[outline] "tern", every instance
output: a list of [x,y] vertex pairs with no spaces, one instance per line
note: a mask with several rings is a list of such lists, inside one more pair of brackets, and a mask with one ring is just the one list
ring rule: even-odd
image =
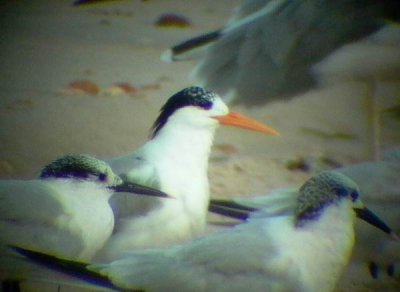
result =
[[248,221],[233,228],[187,242],[183,244],[161,249],[150,249],[128,253],[121,259],[105,264],[90,264],[73,261],[38,252],[15,247],[16,251],[34,262],[97,284],[116,289],[134,291],[279,291],[332,291],[349,260],[354,242],[354,217],[358,217],[389,234],[394,235],[390,228],[362,204],[358,186],[347,177],[337,172],[331,171],[321,173],[310,179],[299,189],[295,208],[271,217],[268,212],[266,217],[262,210],[252,214]]
[[114,215],[108,201],[114,192],[126,192],[136,194],[167,197],[165,193],[141,185],[125,182],[112,172],[111,168],[104,162],[88,155],[66,155],[49,164],[43,168],[38,179],[28,180],[0,180],[0,273],[1,279],[9,281],[22,279],[29,276],[24,274],[26,270],[14,258],[10,258],[7,246],[11,244],[39,250],[61,256],[65,256],[81,260],[90,260],[94,255],[104,244],[111,234],[114,226]]
[[[350,177],[359,185],[364,196],[365,193],[364,201],[373,209],[385,215],[385,220],[389,222],[396,232],[400,230],[400,214],[399,210],[400,202],[400,149],[388,152],[383,161],[377,162],[365,162],[358,164],[350,165],[337,170]],[[359,224],[356,227],[356,233],[359,239],[359,244],[356,244],[352,260],[352,273],[355,273],[356,269],[361,271],[359,274],[370,272],[373,278],[385,280],[387,276],[399,278],[400,272],[400,244],[381,236],[376,236],[376,233]]]
[[199,87],[188,87],[178,92],[167,100],[153,126],[150,138],[141,148],[129,155],[107,160],[114,172],[129,181],[159,189],[175,199],[169,200],[149,198],[125,198],[123,194],[112,197],[111,201],[116,219],[116,225],[112,236],[101,251],[96,255],[96,259],[103,261],[109,261],[118,258],[123,252],[128,250],[152,247],[159,247],[179,242],[199,235],[206,226],[206,218],[209,199],[209,186],[207,172],[209,156],[215,132],[219,124],[235,126],[268,134],[278,135],[274,129],[235,112],[230,112],[228,108],[217,94]]
[[[391,226],[396,231],[400,230],[400,216],[398,210],[400,203],[400,152],[398,148],[397,150],[389,152],[384,161],[378,162],[365,162],[341,167],[334,170],[349,177],[359,186],[363,196],[363,201],[371,208],[384,214],[384,218]],[[348,272],[344,273],[343,283],[348,282],[366,285],[375,279],[387,280],[388,276],[393,277],[398,277],[400,260],[400,243],[385,236],[379,236],[378,232],[361,223],[357,223],[355,229],[357,239]],[[296,188],[276,189],[267,194],[250,198],[235,197],[230,200],[210,199],[210,211],[219,214],[243,221],[247,220],[252,212],[262,209],[264,214],[274,216],[291,209],[296,205]],[[238,223],[234,220],[233,225]]]
[[192,74],[195,80],[214,91],[226,97],[226,101],[233,100],[250,105],[293,96],[313,87],[319,80],[312,68],[336,50],[345,45],[370,36],[393,21],[400,21],[400,15],[397,0],[367,0],[363,1],[349,0],[246,0],[237,8],[234,15],[223,28],[183,41],[164,52],[161,58],[166,61],[179,61],[197,57],[198,62]]

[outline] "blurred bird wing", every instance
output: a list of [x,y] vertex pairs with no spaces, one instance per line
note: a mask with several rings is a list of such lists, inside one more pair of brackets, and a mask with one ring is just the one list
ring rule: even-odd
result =
[[292,47],[296,44],[298,37],[303,34],[299,30],[298,21],[287,21],[287,13],[298,6],[287,0],[274,0],[269,2],[261,10],[257,11],[226,28],[223,34],[222,43],[225,35],[242,35],[242,45],[240,46],[238,64],[246,64],[246,59],[254,60],[255,56],[252,54],[251,47],[258,43],[262,45],[259,48],[263,54],[257,57],[267,56],[271,59],[272,63],[280,66],[284,64],[286,58]]
[[262,196],[258,196],[251,198],[234,198],[234,201],[245,206],[258,209],[252,215],[252,217],[271,217],[275,216],[292,214],[297,202],[298,189],[292,188],[285,189],[276,189],[266,195]]
[[116,158],[107,161],[107,162],[115,173],[130,182],[139,184],[151,187],[158,188],[159,186],[159,180],[158,176],[157,171],[153,163],[150,162],[141,155],[140,150],[128,155]]
[[223,199],[211,199],[209,203],[209,212],[221,215],[222,216],[239,220],[246,221],[250,218],[263,217],[270,217],[293,214],[296,204],[296,200],[298,193],[298,189],[277,189],[264,196],[248,197],[235,197],[229,200]]
[[56,218],[64,212],[62,204],[57,197],[58,190],[50,183],[38,180],[22,181],[0,181],[0,218],[3,223],[11,223],[19,225],[52,224],[54,224]]
[[84,243],[81,237],[81,232],[80,225],[76,224],[73,210],[69,210],[72,205],[63,203],[65,196],[61,196],[59,190],[59,185],[54,186],[51,182],[46,182],[38,180],[33,180],[29,181],[3,181],[0,185],[0,242],[4,245],[9,245],[11,244],[43,250],[50,253],[60,253],[66,256],[75,257],[79,256],[84,247]]
[[[198,78],[212,89],[226,95],[234,83],[239,93],[246,91],[254,95],[265,96],[265,88],[269,91],[278,91],[285,80],[287,71],[291,66],[288,61],[300,41],[299,40],[308,30],[309,24],[305,23],[309,14],[313,12],[305,9],[295,10],[299,4],[294,1],[278,0],[280,1],[271,1],[261,10],[247,16],[223,30],[219,39],[209,47],[204,59],[198,64],[193,73],[193,78]],[[294,15],[295,20],[290,21],[286,20],[292,11],[300,15]]]
[[[129,155],[120,157],[107,161],[115,173],[122,177],[124,179],[130,182],[158,189],[160,189],[159,177],[156,168],[153,163],[149,162],[141,155],[140,150]],[[158,207],[165,198],[160,198],[144,196],[132,196],[131,194],[123,193],[116,193],[110,198],[109,202],[113,210],[115,217],[119,219],[126,217],[131,218],[137,216],[142,216]],[[119,227],[116,219],[116,224],[115,228],[117,231]]]
[[277,2],[274,0],[244,0],[241,5],[237,6],[234,11],[234,15],[232,17],[228,22],[228,26],[229,25],[238,21],[262,9],[270,2]]
[[[124,258],[105,265],[92,265],[88,268],[108,276],[114,284],[125,289],[147,289],[157,291],[179,290],[184,291],[209,291],[221,289],[225,291],[242,291],[246,288],[252,291],[276,291],[291,286],[289,280],[282,281],[283,274],[292,274],[294,268],[288,260],[279,253],[259,224],[244,225],[240,225],[228,231],[219,233],[192,241],[186,244],[166,249],[156,249],[127,253]],[[277,220],[286,220],[283,216]]]

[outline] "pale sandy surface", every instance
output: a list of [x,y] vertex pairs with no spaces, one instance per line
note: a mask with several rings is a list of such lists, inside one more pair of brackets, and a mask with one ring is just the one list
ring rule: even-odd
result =
[[[226,21],[238,0],[202,1],[154,0],[143,2],[134,0],[78,8],[70,5],[72,1],[19,1],[15,3],[1,4],[4,14],[1,20],[0,55],[1,64],[0,89],[0,178],[30,178],[36,175],[44,164],[61,155],[68,153],[88,153],[104,158],[125,154],[135,149],[145,141],[150,127],[162,105],[169,96],[182,88],[194,84],[186,78],[195,63],[189,62],[169,64],[160,61],[159,55],[170,46],[186,38],[218,27]],[[368,78],[362,80],[346,77],[340,83],[311,91],[288,101],[270,103],[262,107],[248,108],[233,105],[233,109],[268,123],[280,131],[281,137],[269,137],[234,129],[222,128],[218,131],[210,166],[211,194],[219,196],[263,194],[276,187],[298,186],[313,173],[287,169],[288,161],[303,157],[326,157],[339,164],[354,163],[372,159],[369,103],[372,92],[377,96],[378,108],[382,110],[400,104],[400,84],[398,76],[380,76],[373,91]],[[400,145],[399,121],[386,113],[382,115],[380,151]],[[161,28],[154,25],[159,15],[166,12],[180,13],[190,19],[192,26],[185,28]],[[73,93],[65,87],[72,81],[89,79],[101,89],[100,93],[91,95]],[[118,82],[126,82],[140,89],[134,94],[121,94],[109,87]],[[343,290],[375,291],[381,288],[376,282],[371,282],[369,288],[345,286]],[[397,60],[384,60],[395,65]],[[320,170],[317,165],[312,171]],[[393,289],[400,288],[395,283]],[[35,291],[34,287],[25,291]]]

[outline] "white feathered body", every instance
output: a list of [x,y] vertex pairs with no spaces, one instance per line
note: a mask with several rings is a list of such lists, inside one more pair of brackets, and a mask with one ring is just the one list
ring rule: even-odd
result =
[[294,228],[294,219],[291,214],[268,218],[252,218],[249,223],[239,225],[233,229],[195,240],[184,245],[169,248],[132,252],[123,259],[110,264],[89,266],[90,268],[109,276],[112,281],[120,287],[128,289],[136,288],[148,291],[305,291],[332,291],[349,259],[354,240],[353,221],[354,215],[348,200],[329,207],[321,216],[319,220],[298,228]]
[[[166,199],[144,198],[128,198],[122,194],[112,197],[112,204],[117,220],[113,235],[103,250],[99,252],[98,258],[102,260],[112,260],[118,258],[126,251],[143,248],[164,246],[180,242],[198,235],[205,229],[207,209],[209,198],[209,187],[207,173],[208,159],[217,122],[210,119],[208,121],[196,120],[196,112],[191,110],[183,110],[182,112],[174,114],[159,133],[131,155],[126,156],[109,161],[115,173],[127,178],[131,181],[159,189],[169,194],[172,198]],[[182,123],[182,119],[188,116],[188,123]]]
[[103,245],[111,234],[114,223],[114,217],[107,200],[113,193],[102,185],[91,182],[76,181],[60,179],[49,179],[47,180],[31,180],[27,181],[5,180],[0,182],[0,249],[1,262],[0,266],[2,273],[22,276],[22,267],[15,258],[9,256],[8,245],[20,246],[63,257],[67,257],[79,260],[90,260]]

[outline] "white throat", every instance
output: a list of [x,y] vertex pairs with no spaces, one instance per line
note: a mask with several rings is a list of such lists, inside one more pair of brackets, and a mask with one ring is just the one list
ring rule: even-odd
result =
[[[298,250],[293,256],[298,258],[302,264],[301,268],[305,285],[309,291],[314,291],[311,287],[326,287],[333,290],[336,283],[348,262],[354,242],[354,212],[349,210],[351,202],[347,201],[343,201],[336,205],[326,206],[319,218],[306,223],[301,227],[296,228],[297,243],[302,242],[300,246],[301,251]],[[309,254],[315,254],[311,258]],[[330,271],[326,274],[324,271]]]

